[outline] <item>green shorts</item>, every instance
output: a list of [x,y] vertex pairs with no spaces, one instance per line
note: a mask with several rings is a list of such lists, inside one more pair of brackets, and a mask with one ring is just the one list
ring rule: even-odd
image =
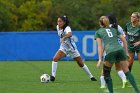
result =
[[128,52],[131,53],[136,53],[134,52],[139,53],[140,53],[140,46],[136,46],[138,47],[134,47],[132,48],[128,47]]
[[117,50],[119,51],[112,52],[106,55],[105,57],[105,61],[107,61],[112,64],[115,63],[122,61],[126,61],[127,60],[127,56],[124,50]]

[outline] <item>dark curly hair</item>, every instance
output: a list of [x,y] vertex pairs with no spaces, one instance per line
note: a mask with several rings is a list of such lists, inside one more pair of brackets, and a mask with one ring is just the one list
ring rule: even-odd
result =
[[109,18],[110,23],[112,26],[110,27],[114,27],[112,28],[118,29],[118,22],[116,16],[113,14],[111,13],[106,16]]

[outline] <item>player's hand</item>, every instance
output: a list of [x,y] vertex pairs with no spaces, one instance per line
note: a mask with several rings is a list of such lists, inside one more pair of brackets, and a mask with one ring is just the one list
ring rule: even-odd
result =
[[100,68],[101,62],[101,60],[99,60],[96,66],[98,67],[96,68]]
[[134,46],[136,46],[140,45],[140,41],[133,43]]

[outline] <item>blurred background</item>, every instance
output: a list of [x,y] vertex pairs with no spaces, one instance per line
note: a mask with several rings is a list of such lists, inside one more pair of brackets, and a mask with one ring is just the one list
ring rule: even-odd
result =
[[101,15],[106,15],[109,13],[114,13],[118,19],[120,25],[124,26],[130,19],[131,12],[140,11],[140,6],[139,8],[140,0],[0,0],[0,31],[3,32],[11,31],[18,32],[37,31],[50,31],[55,30],[57,17],[64,15],[66,15],[69,17],[71,26],[74,30],[96,30],[98,27],[98,20]]
[[[1,39],[0,46],[0,60],[52,60],[53,56],[55,53],[59,48],[59,37],[57,36],[56,25],[57,18],[64,15],[68,16],[68,17],[70,21],[70,25],[73,31],[75,41],[82,57],[86,60],[96,60],[97,58],[97,47],[96,43],[94,39],[94,35],[95,31],[99,28],[98,21],[100,17],[100,16],[109,14],[110,13],[114,13],[118,20],[118,23],[123,27],[124,27],[126,23],[130,21],[130,17],[132,12],[138,11],[139,13],[140,9],[139,4],[140,4],[140,0],[0,0],[0,41]],[[64,60],[68,60],[67,58]]]
[[[96,42],[94,38],[95,31],[99,29],[98,21],[100,16],[109,14],[110,13],[114,13],[118,20],[119,25],[123,28],[126,23],[130,21],[131,13],[136,11],[140,13],[140,0],[0,0],[0,93],[108,93],[106,89],[100,89],[100,85],[99,81],[100,75],[102,68],[96,69],[96,64],[98,59],[97,46]],[[64,58],[59,62],[59,66],[55,83],[40,83],[40,76],[44,73],[51,75],[52,59],[58,49],[60,44],[59,37],[56,30],[57,20],[58,17],[64,15],[68,16],[72,30],[73,37],[76,43],[78,49],[83,60],[85,61],[91,72],[98,79],[97,83],[92,82],[85,74],[76,64],[69,56]],[[120,79],[116,73],[115,67],[112,71],[113,84],[115,93],[134,93],[132,86],[128,85],[125,89],[121,88],[121,84]],[[138,61],[135,61],[134,67],[132,71],[136,78],[137,82],[140,82],[140,78],[138,73],[139,65]],[[140,83],[138,86],[140,87]]]

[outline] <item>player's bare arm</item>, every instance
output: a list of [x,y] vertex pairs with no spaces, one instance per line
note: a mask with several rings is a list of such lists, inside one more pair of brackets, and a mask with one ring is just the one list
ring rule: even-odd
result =
[[104,49],[102,45],[102,42],[100,38],[96,38],[96,39],[98,46],[98,53],[99,59],[97,65],[97,67],[101,67],[100,66],[102,59]]
[[62,43],[66,38],[70,38],[72,36],[72,32],[68,32],[68,34],[67,34],[61,39],[60,43]]

